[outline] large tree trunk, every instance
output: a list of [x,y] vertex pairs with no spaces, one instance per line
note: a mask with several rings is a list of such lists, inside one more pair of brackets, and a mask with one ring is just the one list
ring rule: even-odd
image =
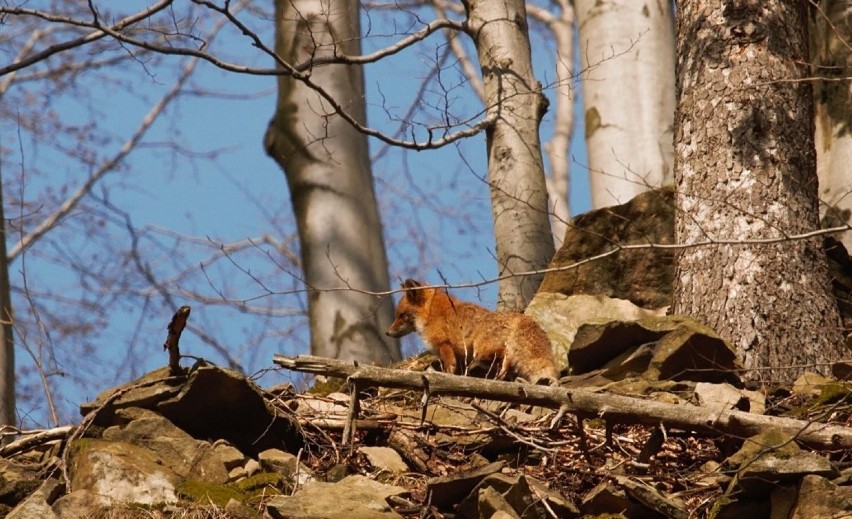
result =
[[[675,130],[675,172],[677,189],[676,240],[682,246],[707,240],[740,241],[780,238],[816,230],[819,226],[813,130],[813,105],[807,67],[806,21],[803,3],[792,0],[724,4],[699,0],[689,0],[678,3],[678,107]],[[819,238],[770,244],[724,244],[686,248],[678,252],[673,311],[697,316],[734,344],[750,378],[788,382],[806,370],[829,371],[826,363],[843,357],[838,311],[831,294],[826,261]]]
[[[315,92],[290,76],[279,76],[276,113],[269,126],[265,140],[266,150],[285,170],[298,226],[305,283],[310,291],[308,296],[312,353],[322,356],[365,361],[389,362],[400,358],[398,343],[383,333],[392,320],[393,309],[389,297],[381,301],[349,288],[373,291],[387,291],[389,287],[386,256],[374,190],[366,137],[351,127]],[[276,53],[292,65],[314,57],[327,57],[337,54],[360,55],[360,32],[358,2],[351,0],[276,0]],[[312,69],[311,78],[335,98],[352,117],[365,123],[364,91],[362,70],[359,66],[323,65]]]
[[539,134],[539,125],[547,103],[533,74],[525,6],[523,0],[470,0],[466,5],[468,12],[468,29],[477,49],[483,78],[486,108],[495,121],[486,134],[488,153],[488,176],[490,185],[498,270],[500,277],[498,303],[500,309],[523,310],[532,298],[541,282],[543,274],[519,276],[513,275],[546,268],[554,253],[554,245],[548,217],[548,196],[543,168]]
[[[16,425],[15,369],[14,352],[13,327],[10,286],[8,272],[8,260],[6,248],[6,230],[2,191],[2,183],[0,183],[0,378],[0,425]],[[2,443],[2,436],[0,436],[0,443]]]
[[595,209],[627,202],[641,192],[671,182],[673,175],[672,131],[674,108],[674,39],[672,5],[670,1],[640,2],[633,0],[575,0],[579,37],[585,111],[585,125],[592,205]]
[[[825,227],[835,227],[852,223],[852,144],[852,85],[848,79],[852,74],[852,6],[848,0],[822,0],[812,12],[813,23],[811,56],[816,77],[825,78],[814,82],[817,165],[819,184],[819,196],[822,202],[820,214]],[[852,231],[846,231],[840,238],[848,250],[852,253]]]

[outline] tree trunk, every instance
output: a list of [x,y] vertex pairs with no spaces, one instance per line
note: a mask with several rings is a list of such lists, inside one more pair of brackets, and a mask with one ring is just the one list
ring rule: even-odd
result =
[[672,135],[674,107],[674,40],[672,2],[636,2],[632,0],[575,0],[576,14],[578,24],[584,95],[586,138],[593,209],[625,203],[640,193],[673,181],[673,160]]
[[466,3],[468,18],[468,31],[474,41],[479,58],[485,92],[485,103],[490,116],[495,117],[495,123],[487,130],[488,169],[499,276],[498,308],[522,311],[533,297],[544,274],[517,276],[513,275],[546,268],[554,253],[554,246],[548,216],[548,196],[543,168],[538,127],[547,107],[547,102],[533,74],[525,6],[523,0],[471,0]]
[[560,13],[539,16],[549,27],[552,33],[556,49],[555,68],[556,83],[553,89],[555,104],[553,119],[553,135],[545,147],[550,162],[550,176],[546,179],[549,196],[549,205],[551,229],[556,247],[560,247],[563,242],[570,218],[570,165],[569,160],[575,120],[574,111],[574,42],[576,34],[574,30],[575,15],[573,6],[569,0],[556,0]]
[[[826,79],[814,81],[815,117],[816,126],[815,139],[817,158],[817,172],[819,180],[820,213],[824,228],[852,224],[852,140],[852,86],[848,79],[852,74],[852,50],[848,44],[852,39],[852,10],[848,1],[834,0],[821,0],[817,8],[812,9],[811,58],[814,65],[814,76]],[[852,231],[848,231],[839,236],[848,251],[852,252]]]
[[[286,173],[299,231],[304,281],[310,291],[308,297],[311,337],[311,351],[318,355],[344,359],[377,362],[388,362],[401,358],[398,343],[383,333],[392,320],[393,307],[390,298],[381,300],[348,288],[372,291],[387,291],[389,287],[386,257],[368,153],[367,138],[348,124],[315,92],[290,76],[279,76],[277,108],[264,140],[267,152],[280,164]],[[358,2],[326,0],[276,0],[276,53],[292,65],[314,57],[329,57],[337,54],[360,55],[360,31]],[[336,64],[317,66],[310,71],[312,80],[321,85],[358,121],[365,122],[363,74],[360,67]]]
[[[0,183],[0,375],[2,379],[0,383],[0,425],[16,425],[15,369],[12,309],[11,304],[11,294],[8,270],[8,258],[6,248],[6,230],[2,191],[2,183]],[[0,436],[0,443],[2,443],[2,436]]]
[[673,311],[698,317],[734,344],[747,371],[746,378],[789,382],[806,370],[828,373],[827,363],[843,357],[838,310],[830,291],[827,265],[819,238],[771,244],[729,244],[734,241],[781,238],[815,230],[819,227],[813,129],[813,105],[807,67],[806,21],[803,2],[788,0],[723,4],[698,0],[689,0],[678,3],[678,107],[675,130],[675,172],[677,189],[676,242],[683,245],[708,240],[729,241],[723,244],[682,249],[678,254]]

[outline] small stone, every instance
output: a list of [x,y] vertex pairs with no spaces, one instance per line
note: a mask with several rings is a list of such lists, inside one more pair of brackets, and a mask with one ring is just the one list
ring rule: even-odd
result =
[[403,460],[399,454],[394,449],[387,447],[362,447],[357,450],[365,455],[373,468],[380,471],[384,471],[396,474],[404,473],[409,471],[409,467]]
[[251,476],[259,472],[262,468],[259,462],[253,459],[249,459],[245,464],[244,469],[248,475],[246,476]]

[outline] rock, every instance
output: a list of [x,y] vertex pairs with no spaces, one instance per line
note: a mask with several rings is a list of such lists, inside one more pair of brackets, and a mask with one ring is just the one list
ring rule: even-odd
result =
[[229,471],[235,468],[244,466],[247,460],[244,454],[224,440],[218,440],[212,445],[216,456],[225,467]]
[[737,360],[735,351],[732,345],[718,336],[713,330],[691,319],[686,319],[675,329],[661,338],[654,349],[654,354],[645,377],[654,380],[690,380],[698,382],[728,382],[738,386],[742,383],[736,373],[741,366]]
[[91,516],[93,511],[99,508],[96,497],[93,493],[86,489],[80,489],[65,495],[56,500],[52,505],[52,509],[59,519],[73,519]]
[[821,517],[830,518],[847,518],[852,517],[852,487],[839,487],[822,477],[815,475],[808,475],[801,479],[798,490],[798,498],[790,516],[784,516],[793,519],[809,519]]
[[14,479],[9,481],[4,484],[0,485],[0,504],[6,505],[12,508],[16,506],[34,492],[42,485],[42,481],[36,478],[35,474],[31,475],[32,479]]
[[730,382],[737,385],[741,385],[734,371],[739,367],[733,347],[709,328],[688,317],[679,316],[646,317],[637,321],[616,321],[587,323],[581,326],[568,354],[570,373],[576,375],[603,368],[602,376],[609,376],[611,380],[620,380],[631,374],[641,373],[642,377],[651,380],[687,380],[713,382]]
[[676,329],[689,318],[679,316],[654,317],[635,320],[621,320],[601,319],[588,322],[580,327],[569,351],[568,358],[571,374],[580,374],[602,367],[613,359],[644,344],[655,343],[668,333]]
[[717,519],[732,519],[755,518],[770,518],[771,510],[770,500],[765,495],[763,499],[759,498],[749,499],[741,496],[736,498],[720,499],[714,504],[708,516]]
[[247,477],[248,477],[248,473],[244,467],[240,466],[241,467],[236,467],[230,470],[228,476],[228,482],[233,482],[238,481]]
[[799,377],[793,384],[792,390],[793,394],[803,397],[810,398],[819,396],[825,387],[833,383],[833,381],[821,375],[811,372],[806,372]]
[[521,519],[521,518],[503,495],[488,485],[487,487],[479,489],[477,498],[478,502],[478,517],[489,518],[493,518],[494,514],[501,512],[503,517],[507,517],[513,519]]
[[780,486],[773,489],[771,493],[769,502],[770,506],[770,510],[773,518],[790,518],[797,501],[797,490],[795,486]]
[[[573,218],[566,232],[563,243],[550,264],[550,268],[568,266],[612,250],[616,245],[639,244],[674,244],[674,210],[673,189],[668,187],[643,193],[624,204],[595,210]],[[674,278],[673,250],[644,248],[636,250],[623,250],[568,270],[548,272],[541,283],[540,292],[561,293],[565,295],[586,294],[598,294],[630,301],[643,308],[661,308],[671,304],[671,289]]]
[[294,451],[303,444],[297,426],[287,418],[268,407],[259,388],[236,371],[212,366],[203,366],[194,370],[184,379],[167,377],[169,368],[162,368],[124,385],[104,392],[93,402],[81,405],[81,413],[85,415],[97,410],[94,424],[105,427],[122,424],[122,419],[115,414],[117,410],[130,407],[138,407],[155,411],[195,438],[205,440],[226,439],[244,453],[253,456],[264,449],[280,447]]
[[487,488],[491,488],[502,495],[508,492],[514,484],[516,484],[518,478],[507,475],[500,472],[496,472],[487,476],[474,487],[470,493],[461,500],[457,507],[458,516],[468,519],[477,519],[480,517],[479,508],[479,494],[482,489]]
[[550,516],[549,507],[559,518],[566,518],[579,516],[579,511],[575,505],[558,493],[551,490],[543,483],[522,474],[504,495],[506,500],[523,519],[533,519]]
[[621,488],[606,482],[601,482],[585,495],[581,503],[581,510],[584,516],[593,516],[622,513],[627,517],[634,517],[636,513],[630,513],[631,510],[638,507],[628,497],[626,492]]
[[292,496],[279,496],[274,498],[267,504],[265,517],[276,519],[294,518],[329,519],[362,519],[403,518],[388,505],[387,500],[388,496],[407,496],[409,492],[401,487],[382,484],[364,476],[354,475],[347,477],[336,483],[310,482]]
[[69,469],[72,489],[88,489],[96,495],[98,504],[105,506],[121,503],[132,503],[150,505],[177,502],[177,497],[175,489],[181,478],[166,465],[163,460],[147,449],[126,443],[95,439],[78,439],[70,446]]
[[129,420],[126,424],[107,428],[102,435],[105,440],[124,442],[144,447],[157,455],[166,465],[183,478],[193,478],[220,484],[228,481],[228,471],[211,444],[204,441],[197,440],[154,411],[140,408],[127,408],[116,410],[116,418]]
[[245,473],[246,471],[247,476],[251,476],[257,473],[262,470],[262,467],[258,461],[251,459],[249,459],[246,463],[244,467]]
[[262,469],[280,474],[284,477],[285,482],[290,486],[294,485],[298,487],[316,479],[315,475],[309,468],[298,462],[296,456],[277,449],[269,449],[258,454],[258,460]]
[[5,482],[12,482],[18,480],[29,480],[38,481],[39,477],[40,467],[35,464],[28,464],[18,463],[9,459],[0,457],[0,483]]
[[489,516],[481,513],[481,497],[483,490],[489,488],[503,497],[517,515],[524,518],[551,517],[548,507],[560,518],[578,517],[579,511],[573,503],[557,492],[553,491],[544,483],[534,478],[525,475],[511,476],[500,473],[494,473],[485,478],[459,503],[457,511],[460,516],[469,519],[476,519]]
[[655,489],[649,486],[624,476],[616,476],[616,480],[619,485],[626,490],[630,497],[651,510],[665,517],[673,519],[688,519],[690,516],[682,502],[673,498],[667,497]]
[[241,502],[235,499],[229,500],[224,509],[229,519],[258,519],[262,516],[253,509],[247,506]]
[[795,482],[809,475],[825,477],[836,477],[838,472],[828,459],[817,454],[803,451],[790,456],[780,456],[773,452],[769,452],[746,464],[739,472],[738,486],[748,495],[765,495],[772,486],[788,484]]
[[524,313],[534,318],[543,328],[551,340],[558,367],[566,366],[568,352],[581,325],[588,322],[631,321],[647,317],[660,316],[665,315],[665,310],[650,310],[639,307],[627,300],[611,298],[601,295],[580,294],[567,296],[563,294],[540,291],[534,296]]
[[397,451],[388,447],[360,447],[358,451],[366,456],[371,466],[376,470],[386,472],[393,474],[401,474],[409,471],[409,467],[403,460]]
[[[839,361],[832,364],[831,369],[834,377],[841,381],[848,381],[852,380],[852,362]],[[852,345],[852,335],[847,336],[847,345]]]
[[717,412],[731,410],[739,410],[762,415],[765,410],[765,397],[762,392],[735,388],[729,384],[716,384],[700,382],[695,386],[694,395],[698,405],[711,409]]
[[766,496],[774,486],[789,484],[797,481],[808,474],[830,477],[835,477],[839,473],[825,457],[801,450],[792,437],[776,429],[771,429],[747,439],[740,450],[725,461],[726,466],[738,468],[737,483],[745,496]]
[[56,513],[52,510],[51,505],[59,496],[64,490],[64,485],[57,480],[52,478],[46,480],[31,494],[7,514],[5,519],[44,519],[57,518]]
[[454,504],[458,503],[466,496],[484,479],[488,476],[498,472],[507,465],[503,462],[495,462],[481,467],[468,471],[432,478],[426,481],[426,502],[441,509],[450,509]]

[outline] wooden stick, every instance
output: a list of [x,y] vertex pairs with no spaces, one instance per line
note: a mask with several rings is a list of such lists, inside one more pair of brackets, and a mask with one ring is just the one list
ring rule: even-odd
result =
[[191,312],[191,307],[185,305],[180,307],[173,317],[167,328],[168,330],[168,335],[163,347],[164,350],[168,350],[169,354],[169,366],[171,375],[176,376],[184,374],[179,364],[180,358],[179,343],[180,337],[186,325],[187,320]]
[[557,409],[564,405],[570,412],[583,416],[595,416],[614,422],[655,426],[663,424],[670,429],[692,430],[705,433],[730,435],[742,438],[750,437],[771,428],[776,428],[795,438],[799,442],[812,448],[827,450],[852,449],[852,428],[782,417],[764,416],[736,410],[719,411],[696,406],[672,404],[581,389],[568,389],[560,387],[532,385],[475,378],[435,372],[414,372],[354,364],[345,361],[311,356],[288,357],[277,355],[272,359],[278,365],[291,370],[345,378],[358,383],[360,388],[371,386],[389,387],[421,391],[427,386],[431,395],[445,395],[483,398],[501,401],[530,404]]
[[21,438],[4,446],[0,447],[0,457],[7,457],[26,450],[37,445],[64,438],[76,427],[71,425],[67,425],[32,433],[27,432],[21,433]]

